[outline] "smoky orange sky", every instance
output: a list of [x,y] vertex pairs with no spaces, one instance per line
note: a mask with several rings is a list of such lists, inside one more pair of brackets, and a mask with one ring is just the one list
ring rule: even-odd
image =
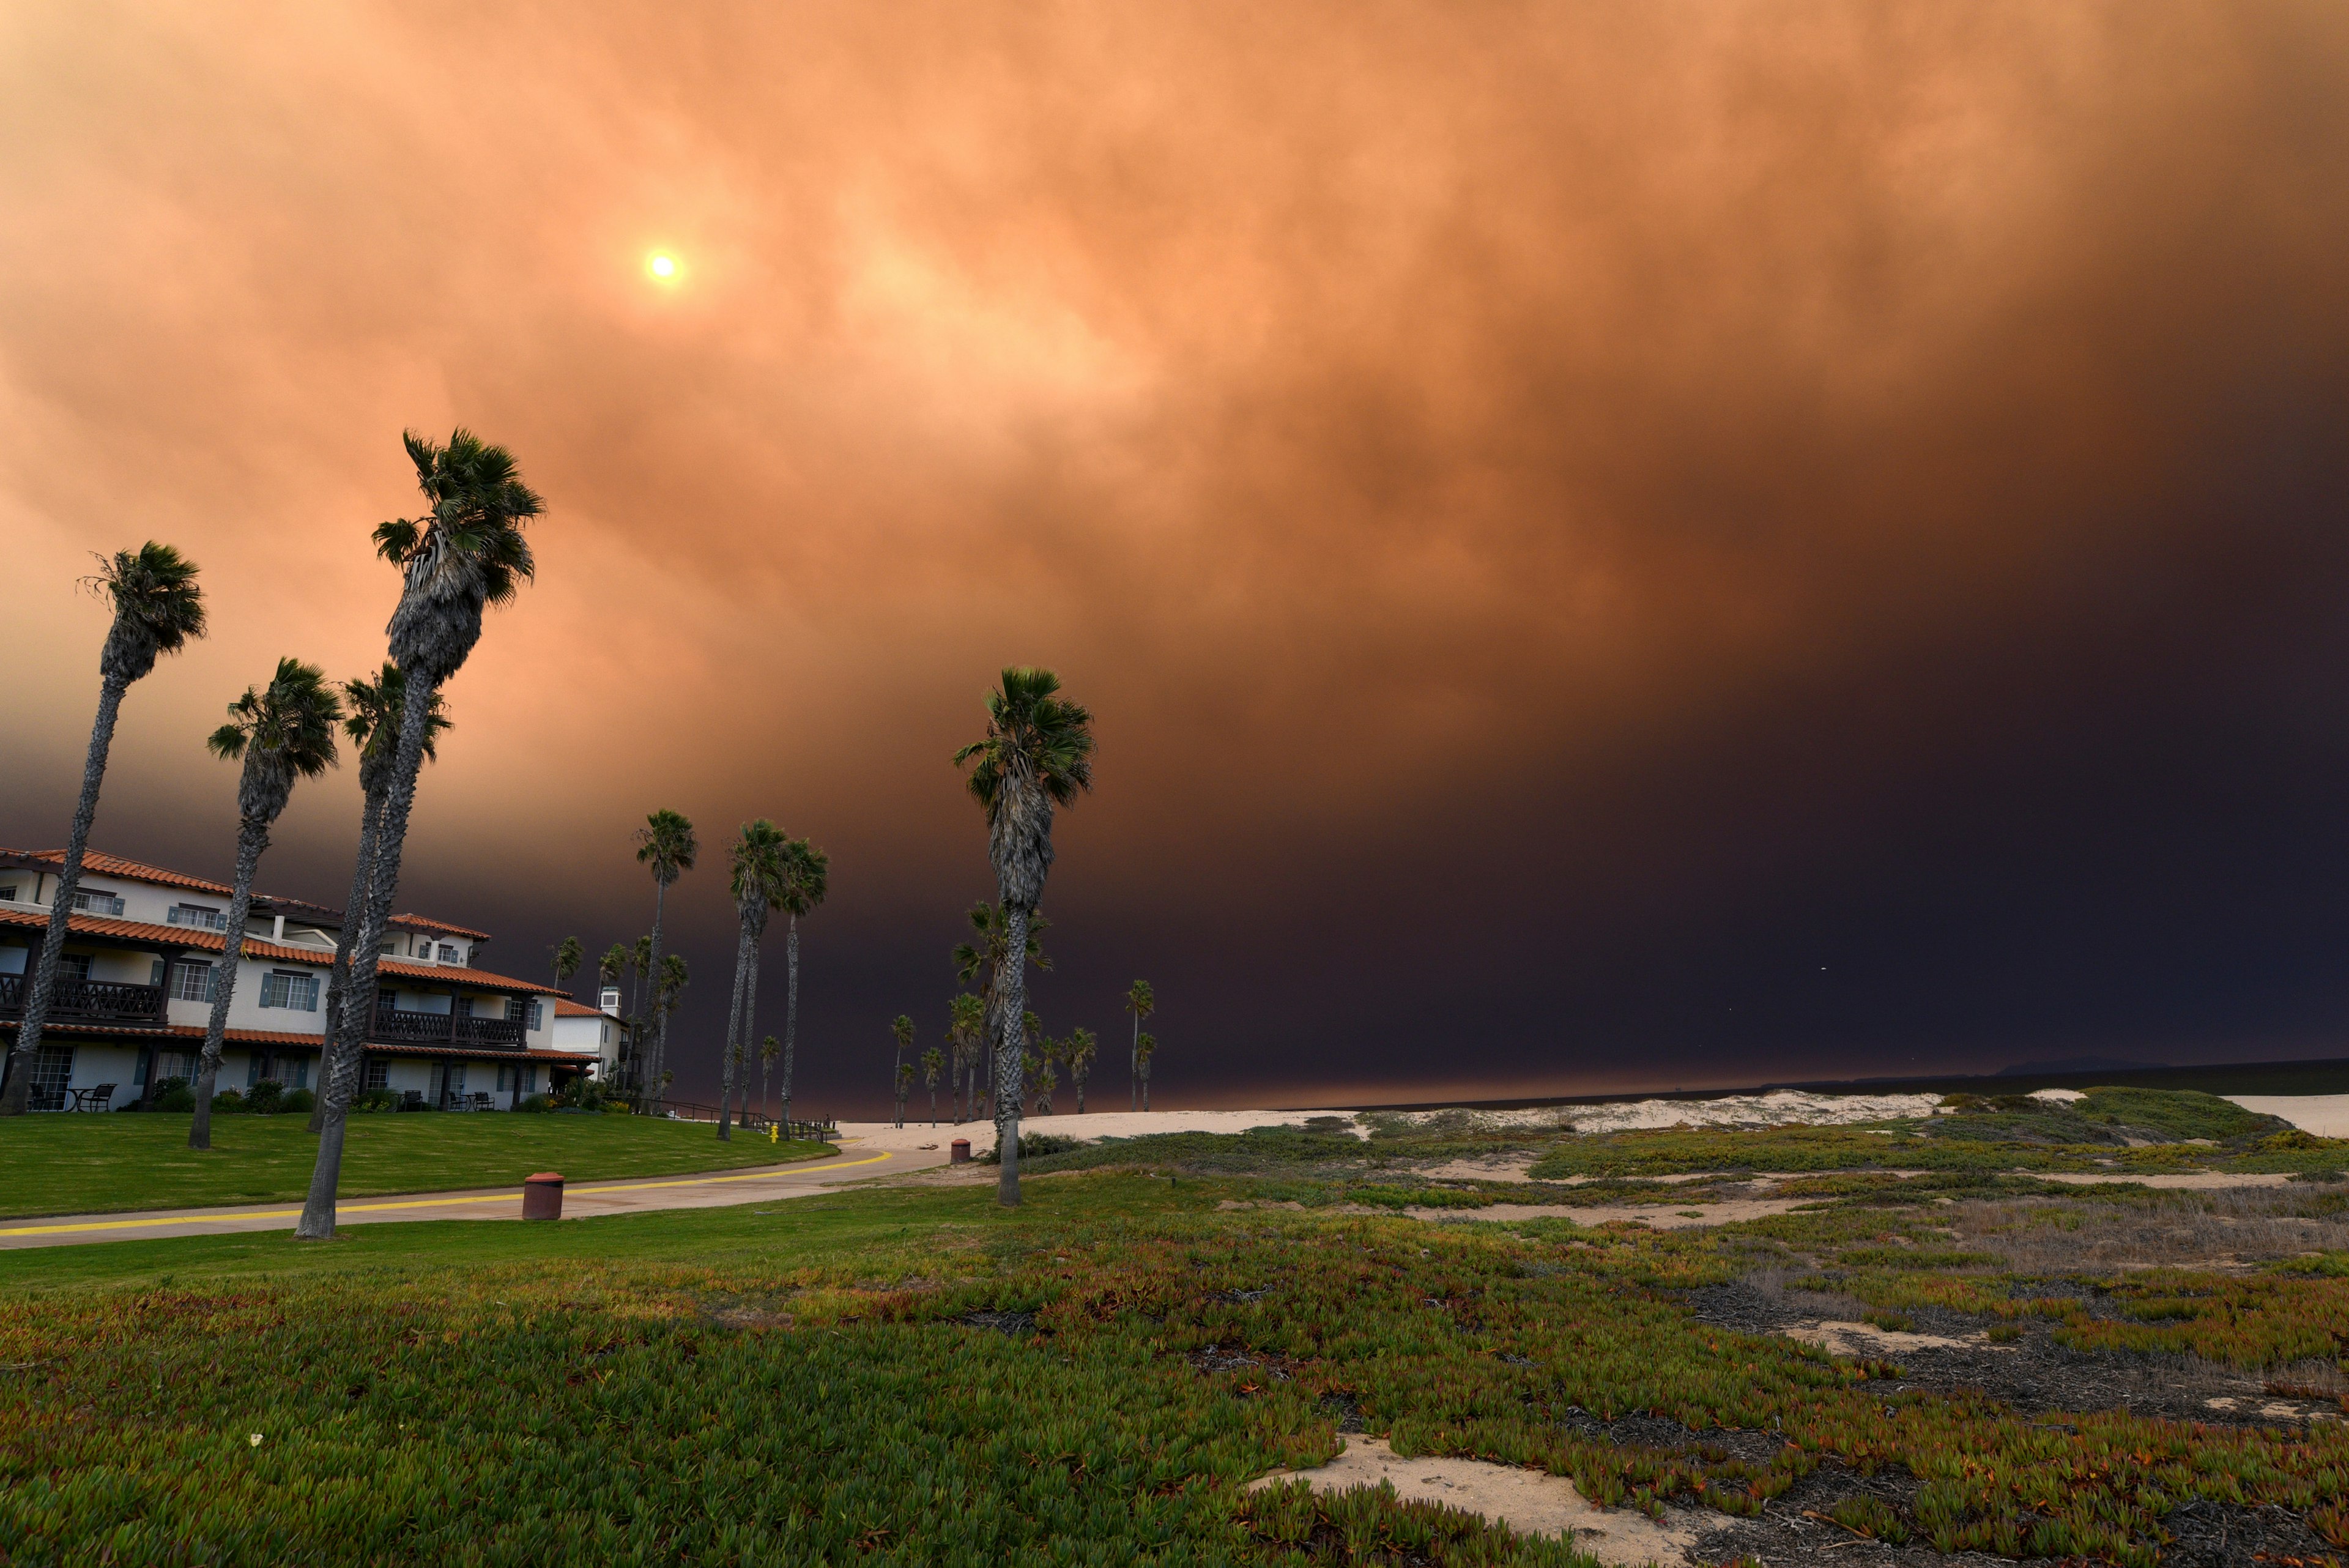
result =
[[[289,652],[349,675],[378,662],[396,582],[366,535],[416,504],[398,434],[465,425],[512,449],[546,500],[537,576],[448,691],[458,727],[423,783],[400,903],[496,930],[492,967],[534,975],[559,935],[602,949],[650,919],[627,834],[656,805],[692,815],[707,852],[672,902],[697,978],[682,1026],[688,1087],[712,1072],[731,946],[721,841],[759,814],[832,852],[834,895],[805,929],[805,1104],[856,1114],[883,1101],[895,1013],[941,1032],[961,909],[991,890],[981,824],[947,763],[1003,663],[1049,663],[1099,715],[1099,792],[1062,819],[1043,1022],[1124,1038],[1114,996],[1136,974],[1160,990],[1158,1094],[1177,1104],[1439,1098],[1980,1068],[2079,1054],[2161,1062],[2338,1054],[2349,1015],[2344,414],[2349,410],[2349,14],[2334,4],[1690,4],[1622,5],[28,5],[0,12],[0,842],[61,844],[95,694],[101,608],[72,589],[91,552],[160,537],[202,563],[216,629],[129,698],[94,842],[216,876],[231,865],[233,776],[200,750],[224,701]],[[351,771],[296,793],[264,886],[330,900],[346,886],[357,796]],[[1123,1050],[1109,1048],[1093,1094],[1123,1103]],[[778,941],[759,1030],[781,1028]]]

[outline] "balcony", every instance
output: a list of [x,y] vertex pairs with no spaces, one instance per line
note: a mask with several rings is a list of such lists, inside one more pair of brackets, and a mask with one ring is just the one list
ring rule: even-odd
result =
[[523,1022],[460,1016],[455,1014],[402,1011],[382,1005],[379,1001],[368,1035],[370,1043],[473,1047],[520,1051],[526,1044]]
[[[57,1021],[124,1023],[156,1026],[166,1022],[164,988],[160,986],[60,978],[55,982],[48,1017]],[[0,1016],[21,1017],[29,986],[29,975],[0,975]]]

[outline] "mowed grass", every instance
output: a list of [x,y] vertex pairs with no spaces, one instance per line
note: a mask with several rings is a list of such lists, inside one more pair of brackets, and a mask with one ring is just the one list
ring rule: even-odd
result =
[[[1464,1454],[1567,1475],[1604,1503],[1750,1516],[1821,1464],[1906,1469],[1922,1483],[1911,1510],[1876,1524],[1948,1548],[2152,1565],[2165,1513],[2189,1499],[2291,1507],[2339,1530],[2349,1427],[2220,1428],[2102,1410],[2059,1421],[1982,1397],[1886,1388],[1887,1367],[1698,1322],[1682,1293],[1797,1256],[1870,1273],[1897,1263],[1973,1272],[1987,1255],[1946,1251],[1938,1205],[1899,1212],[1861,1203],[1718,1230],[1666,1233],[1548,1219],[1492,1226],[1221,1207],[1261,1196],[1257,1179],[1083,1172],[1030,1180],[1024,1208],[1000,1211],[987,1189],[877,1189],[755,1206],[528,1226],[436,1222],[359,1228],[331,1245],[254,1234],[0,1254],[0,1539],[21,1563],[1568,1563],[1567,1548],[1375,1492],[1316,1500],[1296,1486],[1247,1493],[1249,1478],[1333,1455],[1340,1411],[1411,1454]],[[1641,1411],[1704,1431],[1769,1431],[1765,1459],[1702,1439],[1619,1446],[1587,1426]],[[2275,1278],[2312,1291],[2333,1281],[2306,1265]]]
[[[213,1116],[211,1151],[189,1150],[190,1115],[156,1114],[36,1115],[0,1120],[0,1218],[299,1200],[306,1192],[317,1148],[302,1115]],[[802,1142],[777,1145],[740,1132],[720,1143],[711,1125],[621,1116],[427,1113],[357,1115],[350,1119],[338,1193],[346,1197],[518,1185],[530,1173],[554,1169],[574,1182],[775,1164],[828,1154],[829,1146]]]

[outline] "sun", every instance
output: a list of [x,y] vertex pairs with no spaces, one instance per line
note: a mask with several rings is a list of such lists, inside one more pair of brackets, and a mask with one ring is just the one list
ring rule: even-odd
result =
[[679,264],[672,254],[665,252],[657,252],[651,254],[647,261],[647,271],[656,280],[666,282],[675,281],[680,271]]

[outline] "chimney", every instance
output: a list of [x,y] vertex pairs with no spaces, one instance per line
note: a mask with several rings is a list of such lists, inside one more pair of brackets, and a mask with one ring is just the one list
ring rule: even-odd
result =
[[620,1014],[621,992],[616,985],[602,988],[599,998],[599,1009],[605,1013],[616,1018]]

